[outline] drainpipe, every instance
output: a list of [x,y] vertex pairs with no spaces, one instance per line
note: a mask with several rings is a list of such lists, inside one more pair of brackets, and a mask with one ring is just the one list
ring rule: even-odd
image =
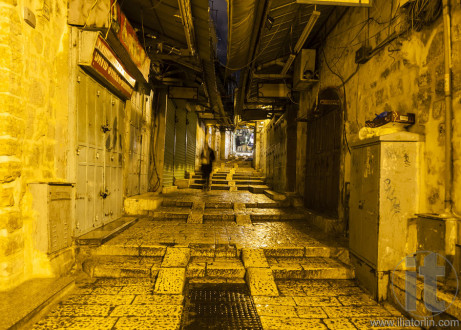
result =
[[443,0],[443,10],[444,32],[444,42],[445,82],[444,86],[445,92],[445,102],[446,106],[445,123],[446,136],[445,141],[445,217],[452,217],[453,205],[452,197],[453,177],[452,137],[452,129],[453,107],[452,87],[451,78],[451,70],[452,66],[451,59],[452,54],[451,47],[451,22],[449,0]]

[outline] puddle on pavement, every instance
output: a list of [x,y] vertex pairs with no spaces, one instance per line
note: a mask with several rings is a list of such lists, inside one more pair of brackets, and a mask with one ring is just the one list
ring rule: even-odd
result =
[[217,330],[226,329],[230,330],[243,329],[262,329],[261,322],[257,314],[254,302],[246,284],[229,284],[189,284],[186,293],[186,301],[183,318],[183,324],[182,329],[187,330],[194,330],[213,329]]

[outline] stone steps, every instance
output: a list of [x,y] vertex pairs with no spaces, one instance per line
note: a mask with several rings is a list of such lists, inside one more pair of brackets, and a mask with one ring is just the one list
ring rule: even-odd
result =
[[229,185],[219,184],[212,184],[211,186],[211,190],[230,190],[230,186]]
[[355,273],[351,266],[347,265],[335,258],[321,257],[268,257],[267,261],[275,279],[355,279]]
[[149,213],[149,215],[153,217],[153,220],[177,220],[182,219],[187,220],[188,217],[190,212],[190,209],[186,207],[163,207]]
[[249,185],[249,190],[251,193],[258,194],[264,194],[265,190],[269,190],[270,188],[269,186],[263,185]]
[[307,215],[303,212],[295,209],[286,208],[288,209],[278,208],[258,208],[256,209],[252,209],[250,213],[249,212],[252,221],[277,221],[300,220],[305,220]]
[[82,265],[83,271],[92,277],[99,278],[106,277],[110,278],[133,277],[156,277],[160,268],[162,261],[162,257],[150,257],[128,256],[118,256],[104,255],[102,256],[96,256],[84,261]]
[[245,268],[239,258],[235,257],[191,257],[188,265],[186,268],[186,278],[199,278],[230,279],[234,278],[243,279],[245,276]]

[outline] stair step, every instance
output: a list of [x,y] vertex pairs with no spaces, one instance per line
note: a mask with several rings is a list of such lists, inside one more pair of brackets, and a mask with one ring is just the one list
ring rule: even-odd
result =
[[263,193],[267,196],[273,200],[279,201],[287,199],[286,198],[286,196],[282,194],[278,193],[274,191],[268,190],[267,190]]
[[283,221],[302,220],[306,220],[306,214],[295,209],[285,208],[287,209],[281,208],[254,208],[250,214],[252,221]]
[[128,245],[124,243],[117,243],[114,239],[104,244],[93,250],[93,255],[106,256],[127,256],[154,257],[161,257],[165,255],[166,249],[166,245],[156,245],[142,244],[140,247],[138,244],[134,245]]
[[267,260],[274,276],[277,279],[355,279],[355,274],[351,266],[345,264],[335,258],[313,257],[268,257]]
[[216,184],[212,184],[211,186],[211,190],[229,190],[230,188],[230,186],[226,185]]
[[263,185],[264,183],[264,181],[260,180],[235,180],[234,178],[235,184],[236,185]]
[[212,179],[212,184],[221,184],[228,185],[229,181],[227,180]]
[[100,245],[107,241],[119,233],[123,231],[128,228],[135,223],[139,219],[136,217],[122,217],[98,228],[77,238],[76,242],[80,245]]
[[162,207],[155,211],[149,213],[151,214],[154,220],[161,220],[180,219],[187,219],[190,212],[191,211],[187,208],[179,207]]
[[245,269],[241,261],[237,258],[215,257],[216,258],[208,257],[192,257],[186,269],[186,277],[191,278],[203,278],[207,277],[210,278],[223,279],[232,278],[239,279],[243,279],[245,275]]
[[203,189],[204,184],[191,184],[189,187],[189,188],[194,189]]
[[[162,207],[168,207],[187,208],[191,208],[193,204],[192,202],[183,201],[173,200],[163,200],[162,205]],[[162,208],[159,209],[162,210]]]
[[100,278],[101,277],[117,278],[126,277],[153,277],[157,276],[162,261],[162,257],[142,257],[120,256],[97,256],[83,262],[82,266],[84,271],[85,272],[92,277]]
[[264,194],[264,191],[270,189],[270,187],[265,185],[250,185],[249,187],[249,191],[256,194]]
[[206,179],[194,179],[194,183],[192,184],[204,184],[206,181]]

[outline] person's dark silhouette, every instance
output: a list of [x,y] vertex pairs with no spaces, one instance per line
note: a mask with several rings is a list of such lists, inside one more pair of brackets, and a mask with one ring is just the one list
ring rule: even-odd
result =
[[215,155],[213,149],[212,149],[207,145],[209,144],[205,144],[205,146],[202,152],[201,157],[201,169],[203,178],[205,179],[204,190],[210,190],[211,184],[210,180],[210,176],[212,172],[212,164],[215,159]]

